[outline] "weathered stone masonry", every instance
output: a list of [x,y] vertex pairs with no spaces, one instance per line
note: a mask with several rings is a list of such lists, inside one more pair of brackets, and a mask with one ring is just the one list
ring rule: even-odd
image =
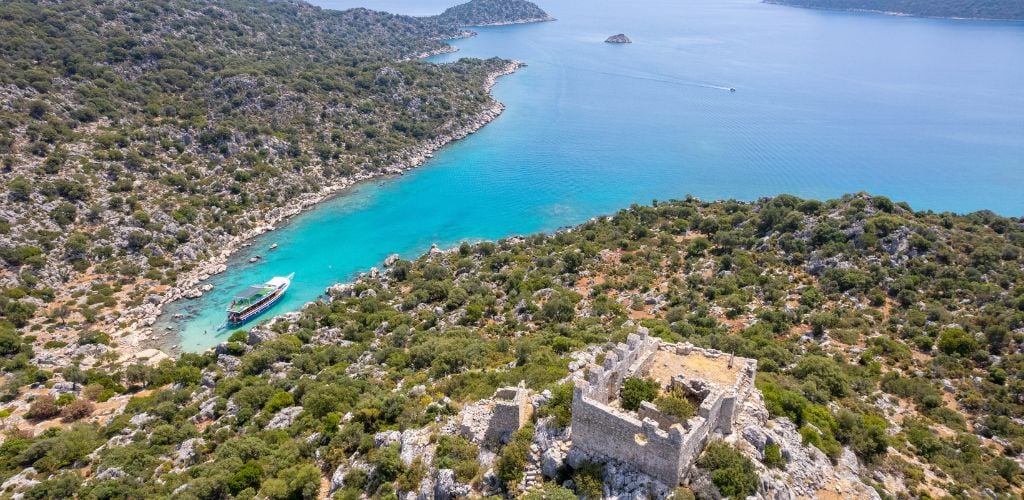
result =
[[503,442],[508,439],[510,435],[524,426],[532,418],[533,408],[528,390],[522,384],[518,387],[509,387],[498,389],[492,398],[495,402],[494,410],[487,430],[486,439]]
[[[572,413],[572,446],[595,460],[613,459],[628,463],[669,485],[680,484],[714,432],[729,434],[736,413],[752,389],[756,372],[756,360],[735,358],[719,351],[696,348],[689,344],[667,344],[649,336],[643,327],[638,333],[630,335],[626,343],[618,345],[606,354],[603,366],[592,368],[585,382],[578,382],[575,388]],[[680,371],[674,372],[666,388],[679,388],[701,401],[696,415],[685,422],[677,422],[671,417],[662,414],[654,405],[645,402],[637,412],[626,411],[614,405],[621,384],[627,377],[643,375],[660,350],[671,360],[680,362]],[[721,373],[717,383],[695,375],[693,370],[682,370],[684,363],[696,357],[728,366],[727,375],[736,374],[729,384],[721,384]]]
[[517,387],[507,387],[498,389],[492,398],[467,407],[462,413],[459,428],[459,433],[478,444],[499,444],[507,441],[512,434],[531,421],[534,409],[529,392],[522,383]]

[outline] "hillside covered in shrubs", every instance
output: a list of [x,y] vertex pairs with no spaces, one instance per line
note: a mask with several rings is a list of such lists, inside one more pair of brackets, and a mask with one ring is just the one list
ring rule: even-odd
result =
[[[343,498],[403,496],[431,483],[437,491],[517,494],[541,435],[570,423],[572,394],[567,378],[604,345],[622,341],[639,326],[669,342],[687,342],[758,359],[757,385],[771,419],[798,428],[802,447],[818,450],[837,464],[851,452],[861,480],[885,497],[1020,497],[1022,489],[1021,455],[1024,451],[1024,223],[984,212],[967,215],[921,212],[879,196],[857,195],[823,202],[784,196],[755,202],[680,200],[633,207],[558,233],[470,244],[404,261],[332,289],[329,299],[242,332],[209,353],[184,355],[152,367],[107,359],[93,368],[38,369],[13,332],[5,333],[6,437],[0,447],[0,479],[29,497],[128,498],[311,498],[319,494]],[[490,451],[453,433],[451,417],[500,388],[521,382],[541,396],[535,422]],[[699,461],[719,493],[746,495],[760,487],[748,450],[714,443]],[[530,494],[539,499],[599,495],[611,472],[596,463],[562,468]],[[785,471],[794,455],[770,443],[756,459],[761,467]],[[712,489],[679,490],[675,498],[714,495]],[[656,397],[641,386],[634,391],[640,400]]]
[[466,35],[461,29],[434,18],[415,18],[365,10],[331,11],[293,0],[17,1],[0,2],[0,163],[0,316],[19,328],[52,329],[67,322],[104,329],[131,324],[125,312],[178,285],[183,276],[239,243],[242,236],[298,210],[353,182],[414,166],[430,151],[494,116],[501,109],[485,89],[496,75],[510,71],[509,61],[468,59],[441,66],[414,60],[418,55],[445,49],[444,39]]

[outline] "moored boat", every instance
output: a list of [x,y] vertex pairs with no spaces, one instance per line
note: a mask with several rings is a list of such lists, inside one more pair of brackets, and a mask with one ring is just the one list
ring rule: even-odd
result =
[[279,301],[289,287],[294,274],[294,272],[285,277],[275,277],[263,284],[250,286],[235,296],[227,311],[227,325],[232,327],[241,325],[261,314]]

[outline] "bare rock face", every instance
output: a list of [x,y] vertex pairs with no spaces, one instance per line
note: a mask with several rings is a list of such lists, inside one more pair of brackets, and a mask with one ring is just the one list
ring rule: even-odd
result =
[[302,413],[303,409],[301,406],[294,406],[281,409],[271,420],[267,425],[265,429],[284,429],[290,427],[298,416]]
[[606,43],[625,44],[632,43],[632,41],[627,35],[623,34],[619,34],[608,37],[605,41]]
[[199,448],[206,443],[203,438],[192,438],[184,441],[177,447],[173,457],[173,461],[176,466],[185,466],[194,464],[199,455]]

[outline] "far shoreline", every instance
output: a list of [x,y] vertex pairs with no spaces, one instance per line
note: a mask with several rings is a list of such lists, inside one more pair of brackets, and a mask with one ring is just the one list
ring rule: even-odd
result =
[[851,8],[845,9],[803,5],[789,2],[782,0],[762,0],[762,3],[792,8],[797,8],[816,11],[835,12],[844,12],[848,13],[881,15],[889,17],[897,17],[938,20],[957,21],[973,21],[989,23],[997,23],[1001,22],[1010,23],[1017,25],[1024,24],[1024,19],[989,18],[977,17],[930,16],[896,11],[886,11],[870,9],[863,9]]

